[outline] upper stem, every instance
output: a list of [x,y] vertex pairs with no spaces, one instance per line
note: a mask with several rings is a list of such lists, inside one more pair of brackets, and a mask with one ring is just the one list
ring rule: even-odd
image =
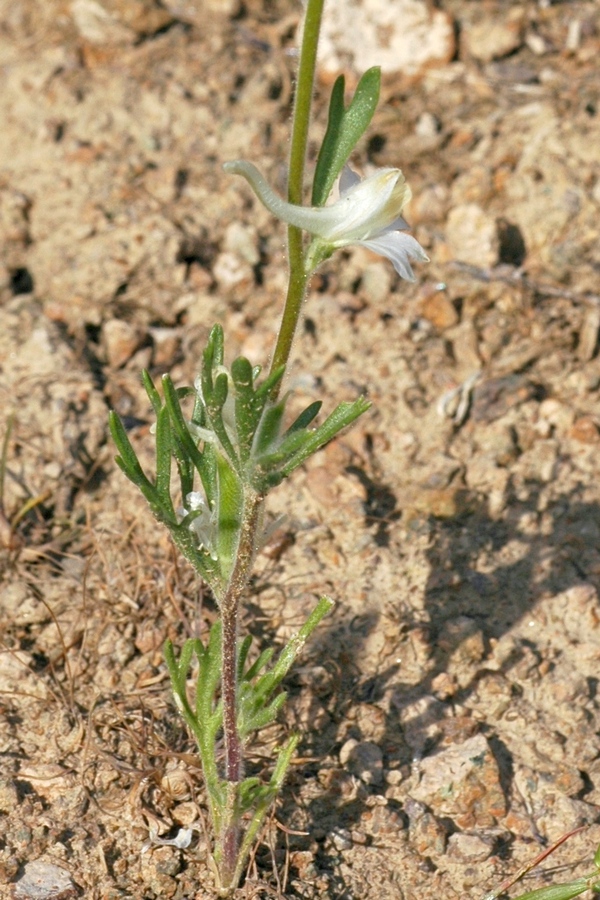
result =
[[308,0],[307,4],[299,63],[299,67],[294,106],[291,141],[288,189],[288,202],[298,205],[302,205],[305,161],[317,51],[324,0]]
[[[324,0],[308,0],[306,10],[294,106],[291,143],[288,188],[288,202],[302,206],[305,162],[318,43]],[[289,280],[287,296],[271,367],[271,372],[287,365],[303,302],[309,277],[304,270],[304,256],[302,230],[294,226],[288,226],[288,248]],[[272,399],[276,398],[281,380],[273,392]]]

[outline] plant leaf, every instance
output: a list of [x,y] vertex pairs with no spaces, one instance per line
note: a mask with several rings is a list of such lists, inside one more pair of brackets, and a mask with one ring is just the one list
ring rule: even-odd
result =
[[574,881],[557,885],[553,885],[537,889],[518,896],[514,900],[570,900],[588,890],[593,886],[589,879],[581,878]]
[[171,473],[171,462],[172,456],[171,452],[172,440],[169,412],[165,406],[157,413],[156,438],[156,489],[163,505],[168,508],[175,519],[170,491]]
[[232,362],[231,373],[235,391],[235,418],[239,452],[242,463],[247,460],[251,451],[253,437],[259,420],[262,409],[263,403],[255,397],[253,371],[250,363],[245,357],[239,357]]
[[217,513],[218,518],[216,548],[217,554],[223,575],[227,578],[233,569],[239,538],[243,505],[243,492],[240,480],[226,459],[218,453],[217,459],[218,475],[218,490]]
[[332,89],[327,130],[320,149],[315,172],[312,194],[312,206],[324,206],[335,181],[356,145],[370,124],[379,99],[381,75],[379,67],[372,67],[364,73],[358,84],[354,95],[348,107],[344,108],[344,97],[345,81],[343,74],[339,76]]
[[287,476],[311,455],[331,440],[343,429],[349,425],[370,408],[371,403],[361,396],[356,401],[341,403],[319,427],[309,435],[307,440],[296,453],[282,468],[283,475]]
[[286,435],[298,430],[306,428],[312,422],[319,412],[322,406],[322,401],[315,401],[303,410],[292,424],[286,431]]

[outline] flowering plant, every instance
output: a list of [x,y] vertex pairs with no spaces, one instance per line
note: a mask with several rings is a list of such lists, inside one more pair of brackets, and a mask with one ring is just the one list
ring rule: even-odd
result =
[[[307,620],[274,661],[272,647],[250,661],[251,636],[238,639],[239,612],[262,536],[265,499],[269,492],[370,407],[364,396],[340,404],[316,426],[322,403],[313,402],[290,423],[286,411],[288,397],[280,393],[308,282],[315,269],[337,249],[357,243],[389,258],[401,277],[414,279],[409,260],[428,259],[401,216],[411,194],[400,169],[381,169],[361,180],[345,164],[370,123],[379,97],[380,70],[373,68],[363,76],[348,107],[344,103],[345,80],[340,76],[332,91],[328,125],[315,170],[310,208],[302,204],[302,185],[317,43],[324,0],[308,0],[295,101],[287,202],[276,196],[251,162],[226,162],[226,172],[243,175],[269,210],[288,224],[289,285],[273,359],[266,375],[242,356],[226,366],[223,329],[214,325],[202,357],[200,373],[193,387],[176,388],[168,375],[163,376],[161,394],[146,371],[142,379],[156,418],[156,463],[153,477],[144,473],[121,420],[112,412],[109,425],[118,451],[117,464],[143,494],[157,520],[167,527],[175,544],[212,592],[221,614],[204,640],[188,640],[179,652],[167,641],[165,656],[177,708],[197,742],[214,834],[212,860],[219,896],[230,897],[240,880],[250,850],[283,780],[300,737],[294,735],[281,747],[267,784],[244,773],[244,750],[253,733],[273,722],[286,699],[280,685],[311,633],[332,607],[332,600],[322,596]],[[187,683],[194,663],[197,668],[195,689],[190,697]],[[326,202],[338,177],[340,198],[328,206]],[[179,485],[173,497],[172,471],[176,470]]]
[[[241,356],[226,365],[223,329],[214,325],[201,358],[200,372],[193,386],[177,388],[166,374],[159,393],[148,373],[143,373],[143,383],[156,417],[156,462],[154,475],[144,473],[121,420],[112,412],[109,425],[118,451],[117,463],[144,496],[157,520],[167,527],[176,546],[213,593],[220,615],[203,639],[190,639],[178,650],[168,641],[164,650],[176,707],[197,744],[213,831],[213,847],[209,856],[219,897],[230,897],[241,880],[251,848],[283,783],[301,736],[293,734],[279,749],[267,781],[245,773],[244,752],[254,733],[274,722],[287,697],[281,685],[308,638],[334,605],[330,599],[322,596],[305,622],[275,659],[272,647],[253,657],[251,635],[239,636],[240,608],[264,534],[263,519],[267,494],[370,407],[364,396],[338,406],[317,425],[322,403],[314,401],[290,422],[286,411],[288,396],[280,394],[309,279],[316,269],[337,250],[358,244],[389,259],[402,279],[415,280],[410,261],[427,262],[427,255],[409,231],[403,212],[412,194],[400,169],[381,168],[360,179],[347,162],[371,120],[379,97],[380,72],[374,67],[363,75],[348,106],[344,103],[345,83],[341,76],[332,88],[328,126],[317,159],[309,206],[303,204],[304,166],[318,34],[324,0],[307,0],[294,112],[287,200],[276,195],[256,167],[248,161],[227,162],[224,170],[244,177],[268,210],[288,225],[289,283],[271,367],[264,373]],[[527,892],[516,900],[570,900],[586,892],[600,892],[600,848],[593,857],[593,870],[577,879]],[[495,900],[557,847],[562,839],[482,899]],[[184,828],[176,839],[159,839],[160,843],[186,847],[192,832]],[[337,180],[339,197],[329,202]]]

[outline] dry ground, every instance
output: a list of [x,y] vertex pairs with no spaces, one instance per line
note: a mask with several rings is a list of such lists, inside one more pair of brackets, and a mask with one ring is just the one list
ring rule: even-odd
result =
[[[372,900],[479,896],[564,831],[583,823],[592,826],[555,856],[568,875],[599,839],[600,502],[599,87],[600,13],[597,2],[442,2],[459,38],[452,60],[415,76],[385,75],[380,109],[354,163],[402,166],[414,192],[408,218],[431,259],[414,286],[398,282],[389,264],[358,250],[334,258],[313,282],[289,383],[301,403],[324,397],[326,408],[366,390],[374,403],[369,415],[274,494],[271,510],[288,516],[285,528],[261,556],[244,620],[259,645],[282,642],[324,590],[338,603],[288,683],[291,701],[279,727],[252,746],[250,765],[267,772],[273,745],[293,727],[303,732],[302,748],[273,821],[253,861],[243,896]],[[109,407],[121,413],[137,448],[151,466],[151,413],[138,379],[141,367],[189,383],[211,323],[223,323],[230,352],[264,364],[272,347],[285,279],[283,229],[220,164],[227,159],[250,157],[283,191],[299,3],[289,0],[234,2],[104,2],[104,19],[90,0],[5,0],[0,5],[0,247],[0,434],[9,432],[0,524],[0,884],[15,884],[33,859],[67,870],[64,885],[45,897],[146,900],[213,896],[203,854],[203,789],[189,740],[171,702],[160,648],[166,637],[178,642],[216,614],[115,465],[105,423]],[[189,850],[147,844],[150,832],[172,836],[189,824],[196,829]],[[314,136],[324,129],[327,88],[320,83]],[[15,896],[38,897],[22,884]]]

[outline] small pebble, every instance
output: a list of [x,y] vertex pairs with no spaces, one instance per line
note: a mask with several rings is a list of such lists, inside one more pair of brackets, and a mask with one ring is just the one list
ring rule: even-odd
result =
[[492,846],[491,842],[475,834],[459,833],[455,833],[448,838],[448,842],[447,849],[448,855],[465,862],[480,862],[488,859],[492,852]]
[[368,741],[360,742],[350,738],[342,747],[340,751],[340,762],[347,767],[350,772],[360,778],[366,785],[380,785],[383,781],[383,761],[382,752],[378,745]]
[[350,849],[352,846],[352,838],[351,833],[346,829],[337,827],[332,830],[331,835],[332,842],[338,851],[342,851]]
[[78,896],[79,892],[68,871],[45,860],[39,859],[25,864],[23,877],[15,885],[13,891],[14,900],[69,900]]
[[140,346],[142,339],[141,330],[130,323],[117,319],[110,319],[102,326],[102,337],[108,363],[111,367],[118,368],[124,365],[133,355]]

